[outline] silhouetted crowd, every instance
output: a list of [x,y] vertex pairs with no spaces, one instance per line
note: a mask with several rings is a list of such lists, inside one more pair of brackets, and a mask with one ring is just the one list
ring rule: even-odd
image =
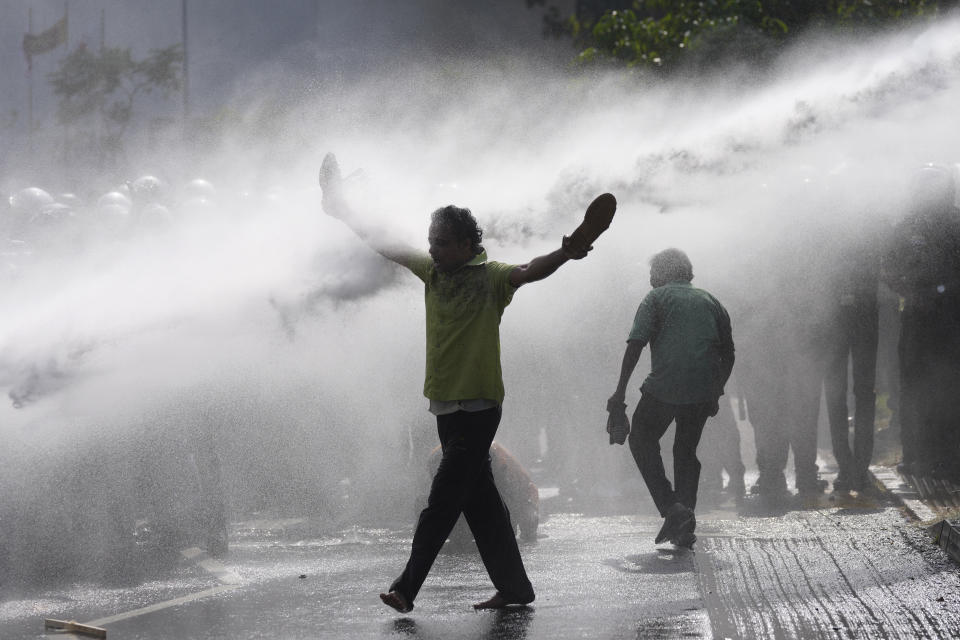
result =
[[[701,492],[720,491],[724,472],[729,479],[725,490],[739,501],[750,493],[773,502],[789,499],[787,464],[792,452],[794,489],[801,496],[816,496],[828,488],[818,465],[817,435],[822,398],[825,403],[837,473],[832,491],[868,493],[874,490],[868,469],[874,461],[878,406],[884,411],[885,434],[897,434],[903,457],[897,469],[903,476],[932,478],[960,484],[960,165],[928,165],[916,171],[910,185],[908,207],[890,227],[879,218],[851,221],[838,211],[834,224],[782,229],[782,242],[773,248],[777,268],[755,274],[755,281],[738,283],[752,291],[731,308],[738,349],[736,368],[727,394],[703,435],[699,451],[702,462]],[[20,188],[6,199],[0,237],[0,276],[12,280],[45,255],[68,256],[88,246],[168,230],[182,220],[195,219],[223,207],[258,206],[273,196],[224,196],[205,180],[197,178],[175,190],[149,174],[86,200],[68,192],[55,196],[37,187]],[[211,472],[204,488],[207,546],[215,554],[227,551],[225,511],[216,458],[200,465]],[[27,371],[10,385],[9,398],[18,408],[42,394],[57,372]],[[736,412],[754,427],[758,479],[751,488],[746,487]],[[885,346],[881,318],[887,311],[898,332]]]
[[[833,491],[868,493],[875,490],[867,470],[874,458],[877,410],[878,352],[883,352],[879,319],[885,305],[898,305],[897,358],[878,368],[884,386],[882,406],[889,412],[890,433],[898,431],[903,453],[900,474],[960,482],[960,428],[960,211],[958,166],[928,165],[917,171],[910,184],[909,209],[891,228],[879,217],[847,220],[838,212],[833,223],[805,229],[801,223],[788,230],[776,252],[779,269],[761,276],[766,282],[761,295],[754,296],[754,307],[746,306],[740,334],[737,373],[755,433],[759,478],[750,492],[773,502],[789,497],[786,470],[789,452],[793,452],[796,492],[803,497],[825,492],[828,483],[820,478],[817,460],[817,432],[822,390],[830,428],[832,448],[838,471]],[[893,375],[883,369],[898,368]]]
[[911,212],[896,225],[881,264],[882,281],[900,296],[900,329],[898,349],[900,378],[899,418],[903,456],[900,472],[960,482],[960,342],[960,205],[957,168],[931,165],[922,169],[915,178]]

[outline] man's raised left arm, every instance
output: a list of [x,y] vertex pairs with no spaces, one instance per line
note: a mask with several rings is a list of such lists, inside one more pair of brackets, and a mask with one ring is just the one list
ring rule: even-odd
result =
[[544,279],[552,274],[568,260],[578,260],[585,257],[592,247],[575,247],[568,236],[564,236],[562,241],[561,248],[547,254],[536,257],[525,264],[519,265],[512,270],[509,276],[509,282],[514,287],[519,287],[527,283]]

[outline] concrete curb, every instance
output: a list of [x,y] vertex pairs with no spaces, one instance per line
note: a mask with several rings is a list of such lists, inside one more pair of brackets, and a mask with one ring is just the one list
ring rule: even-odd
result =
[[871,466],[869,470],[876,483],[883,486],[886,491],[906,508],[914,518],[922,523],[929,523],[939,519],[938,513],[920,499],[920,495],[917,490],[901,478],[894,469],[880,466]]
[[927,530],[933,538],[935,543],[951,557],[955,561],[960,563],[960,533],[957,522],[944,519],[937,523],[927,528]]
[[919,494],[914,487],[904,481],[894,469],[878,466],[871,466],[869,470],[878,484],[883,486],[890,495],[904,506],[907,511],[922,525],[931,536],[935,544],[939,547],[956,562],[960,564],[960,522],[952,521],[943,518],[933,509],[921,500]]

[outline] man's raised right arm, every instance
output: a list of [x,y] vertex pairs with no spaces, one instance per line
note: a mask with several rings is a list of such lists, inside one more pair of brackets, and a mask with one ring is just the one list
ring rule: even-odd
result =
[[362,240],[375,251],[390,260],[408,267],[411,259],[419,256],[420,252],[406,244],[392,239],[383,229],[356,215],[343,196],[342,180],[338,163],[333,153],[328,153],[324,158],[320,171],[319,180],[323,192],[322,199],[322,206],[326,214],[342,221]]

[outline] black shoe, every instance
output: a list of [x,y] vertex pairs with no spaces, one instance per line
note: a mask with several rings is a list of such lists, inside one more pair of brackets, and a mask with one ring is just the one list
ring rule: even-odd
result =
[[793,494],[784,486],[775,486],[761,485],[759,482],[751,488],[751,495],[755,496],[760,502],[760,504],[768,508],[774,508],[789,504],[793,498]]
[[688,530],[692,531],[691,522],[695,528],[695,519],[693,511],[686,507],[678,502],[671,505],[666,514],[664,523],[657,535],[654,543],[659,544],[669,539],[671,540],[680,533]]
[[696,526],[696,520],[694,512],[688,509],[689,514],[689,518],[682,523],[678,528],[675,533],[670,539],[671,543],[679,547],[691,548],[696,540],[694,533]]
[[856,488],[855,487],[848,473],[841,471],[837,476],[832,485],[834,493],[848,493]]
[[730,479],[724,490],[727,494],[731,496],[738,502],[742,501],[746,492],[744,479],[742,474],[737,475],[731,475]]
[[816,478],[798,481],[796,488],[799,495],[804,496],[811,496],[824,493],[824,492],[828,485],[828,481]]
[[755,495],[782,495],[788,493],[785,477],[782,473],[766,475],[762,474],[758,477],[757,482],[752,486],[750,492]]
[[675,546],[692,550],[693,546],[697,539],[696,535],[692,531],[681,534],[671,541]]

